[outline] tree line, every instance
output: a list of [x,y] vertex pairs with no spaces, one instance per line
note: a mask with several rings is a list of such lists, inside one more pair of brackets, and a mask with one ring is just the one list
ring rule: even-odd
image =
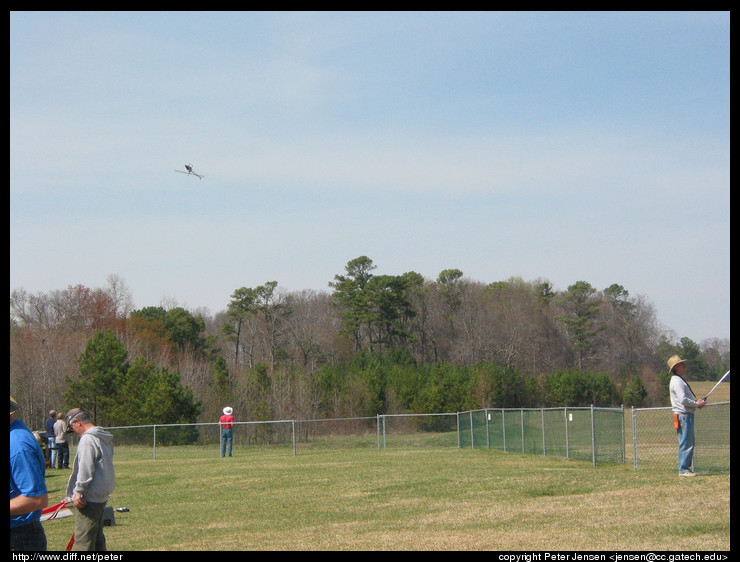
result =
[[691,361],[692,380],[717,380],[729,367],[729,340],[712,339],[697,343],[686,337],[678,339],[658,323],[653,305],[643,296],[633,296],[619,283],[599,290],[583,280],[557,292],[547,280],[524,281],[521,277],[490,283],[471,281],[458,269],[443,270],[434,281],[410,271],[401,275],[379,275],[371,258],[361,256],[348,262],[329,284],[330,291],[284,291],[276,281],[234,290],[224,311],[188,310],[172,304],[135,309],[128,289],[118,276],[110,276],[106,288],[73,287],[35,295],[18,288],[10,293],[11,390],[33,424],[40,426],[48,410],[79,406],[90,408],[103,426],[214,421],[225,404],[233,407],[242,421],[369,416],[378,414],[451,412],[484,407],[519,407],[609,405],[666,405],[667,387],[666,358],[676,353]]

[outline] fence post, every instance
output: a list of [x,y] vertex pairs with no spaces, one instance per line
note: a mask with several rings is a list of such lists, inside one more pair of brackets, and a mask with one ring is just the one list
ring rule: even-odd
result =
[[522,451],[523,455],[526,451],[525,450],[525,433],[524,414],[524,410],[522,407],[520,410],[521,438],[522,440]]
[[490,412],[489,414],[487,407],[484,411],[486,426],[487,448],[488,449],[490,449],[490,427],[489,429],[490,423]]
[[376,414],[376,428],[377,446],[377,450],[380,450],[380,414]]
[[506,425],[505,414],[506,410],[502,408],[501,410],[502,420],[503,445],[504,452],[509,452],[507,451],[506,434]]
[[595,436],[595,425],[594,406],[595,405],[591,404],[591,428],[592,452],[593,466],[595,467],[597,464],[596,443]]
[[567,405],[564,409],[565,420],[564,418],[565,426],[565,436],[566,444],[565,442],[566,450],[566,458],[570,458],[569,455],[569,423],[568,410]]
[[153,425],[153,460],[156,460],[156,425]]
[[296,456],[296,440],[295,423],[295,419],[291,420],[292,428],[292,441],[293,455]]
[[625,431],[624,416],[625,412],[624,407],[624,403],[621,406],[621,411],[622,437],[621,441],[622,449],[622,463],[625,464],[626,462],[626,458]]
[[545,427],[545,421],[544,408],[542,408],[541,411],[542,436],[543,442],[543,456],[547,456],[546,449],[546,439],[545,434],[546,436]]
[[472,409],[469,413],[470,426],[471,434],[471,449],[475,448],[474,440],[473,415]]
[[637,470],[638,466],[637,445],[637,437],[636,414],[635,407],[633,406],[631,407],[632,415],[632,422],[633,444],[633,458],[634,470]]

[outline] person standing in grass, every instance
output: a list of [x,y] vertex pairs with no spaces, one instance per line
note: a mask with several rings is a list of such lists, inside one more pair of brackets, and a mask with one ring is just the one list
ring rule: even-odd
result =
[[55,410],[51,410],[45,424],[47,441],[49,468],[54,469],[56,466],[58,451],[55,438],[54,426],[57,419],[57,413]]
[[228,456],[232,457],[232,446],[233,440],[232,427],[235,421],[233,414],[233,410],[230,406],[223,409],[223,414],[219,420],[221,431],[221,455],[222,459],[225,455],[227,447],[228,449]]
[[69,454],[68,431],[67,423],[64,420],[64,416],[62,412],[59,412],[57,416],[58,418],[54,425],[54,431],[56,442],[56,446],[58,450],[57,457],[57,469],[69,469]]
[[698,400],[684,378],[687,368],[686,361],[681,359],[678,355],[674,355],[667,362],[671,376],[669,387],[672,409],[674,417],[674,426],[677,430],[678,442],[678,471],[680,477],[692,477],[697,474],[693,470],[693,454],[695,442],[694,433],[694,410],[703,408],[706,403],[703,399]]
[[115,488],[115,473],[113,465],[113,448],[112,435],[94,424],[90,413],[78,407],[67,412],[66,417],[67,425],[79,438],[71,476],[67,485],[67,496],[71,497],[77,510],[74,529],[74,550],[85,551],[107,551],[103,525],[104,508]]
[[41,449],[36,439],[26,425],[14,416],[19,407],[17,402],[10,395],[10,551],[46,551],[47,541],[44,529],[40,521],[42,510],[48,506],[48,493],[45,481],[45,460]]

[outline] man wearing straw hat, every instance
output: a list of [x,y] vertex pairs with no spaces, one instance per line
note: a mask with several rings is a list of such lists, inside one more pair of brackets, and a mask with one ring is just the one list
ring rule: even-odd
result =
[[671,376],[669,387],[672,408],[674,419],[674,426],[677,430],[678,442],[678,471],[680,477],[692,477],[696,475],[693,469],[694,431],[694,413],[697,408],[701,409],[707,403],[703,400],[697,399],[684,377],[687,370],[686,361],[674,354],[667,362]]

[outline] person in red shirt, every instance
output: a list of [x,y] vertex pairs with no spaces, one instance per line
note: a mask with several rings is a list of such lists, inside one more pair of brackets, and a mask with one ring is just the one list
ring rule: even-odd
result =
[[221,431],[221,457],[225,457],[226,450],[228,444],[228,456],[232,457],[232,441],[233,443],[232,427],[235,421],[233,414],[233,410],[230,406],[223,409],[223,414],[219,420]]

